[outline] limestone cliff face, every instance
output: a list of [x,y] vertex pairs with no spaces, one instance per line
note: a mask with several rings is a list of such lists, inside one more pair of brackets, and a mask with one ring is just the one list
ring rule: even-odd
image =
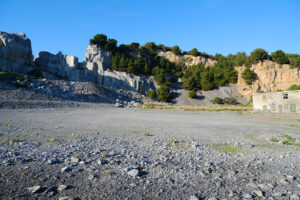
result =
[[14,34],[4,32],[0,32],[0,69],[4,71],[8,71],[20,73],[24,74],[32,69],[33,62],[33,58],[30,39],[28,39],[24,33],[20,33]]
[[242,77],[242,73],[245,69],[245,67],[237,67],[238,74],[238,78],[237,87],[239,93],[248,98],[256,92],[272,92],[280,90],[284,90],[288,89],[291,85],[296,84],[300,85],[300,73],[299,69],[295,68],[291,68],[289,64],[283,64],[283,65],[267,60],[266,61],[257,63],[252,65],[252,69],[257,75],[257,80],[250,85],[251,86],[246,85],[246,84]]
[[201,56],[197,56],[187,55],[179,56],[175,55],[172,51],[168,51],[166,52],[160,51],[159,53],[158,51],[158,56],[159,56],[163,57],[167,59],[171,62],[178,63],[180,62],[184,62],[186,66],[190,66],[199,64],[200,63],[206,64],[205,65],[206,67],[210,67],[215,65],[218,62],[209,58],[206,58]]

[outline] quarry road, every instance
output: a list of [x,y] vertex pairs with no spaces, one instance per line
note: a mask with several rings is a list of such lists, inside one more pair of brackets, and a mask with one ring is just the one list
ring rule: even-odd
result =
[[68,108],[25,109],[0,109],[0,199],[189,199],[300,199],[300,115],[224,111],[217,112],[207,111],[194,112],[178,110],[164,110],[133,108],[117,108],[107,104],[92,104],[88,107]]

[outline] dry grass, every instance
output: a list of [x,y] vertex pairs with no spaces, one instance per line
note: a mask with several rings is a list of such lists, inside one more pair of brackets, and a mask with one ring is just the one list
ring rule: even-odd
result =
[[149,109],[173,109],[189,111],[246,111],[253,110],[253,107],[251,106],[236,105],[234,106],[225,105],[221,106],[188,106],[172,105],[168,105],[150,104],[144,104],[139,106],[142,108]]

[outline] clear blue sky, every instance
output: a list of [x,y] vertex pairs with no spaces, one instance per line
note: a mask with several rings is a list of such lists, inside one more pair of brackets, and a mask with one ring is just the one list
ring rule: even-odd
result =
[[149,41],[157,43],[162,43],[168,46],[179,45],[182,50],[189,50],[195,47],[200,51],[211,54],[220,53],[224,55],[244,51],[248,54],[255,48],[263,48],[269,52],[281,49],[289,53],[300,53],[300,0],[89,0],[0,0],[0,30],[8,32],[24,32],[31,39],[34,57],[39,51],[44,50],[54,53],[61,51],[65,54],[78,56],[82,60],[90,38],[97,33],[104,33],[109,37],[117,40],[118,44],[136,42],[143,44]]

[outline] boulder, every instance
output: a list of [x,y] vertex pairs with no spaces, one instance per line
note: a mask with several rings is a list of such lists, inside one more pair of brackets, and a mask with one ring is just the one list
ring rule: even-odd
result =
[[9,71],[24,74],[33,69],[33,59],[30,39],[28,39],[24,33],[19,33],[15,34],[3,32],[0,32],[0,70],[5,71]]

